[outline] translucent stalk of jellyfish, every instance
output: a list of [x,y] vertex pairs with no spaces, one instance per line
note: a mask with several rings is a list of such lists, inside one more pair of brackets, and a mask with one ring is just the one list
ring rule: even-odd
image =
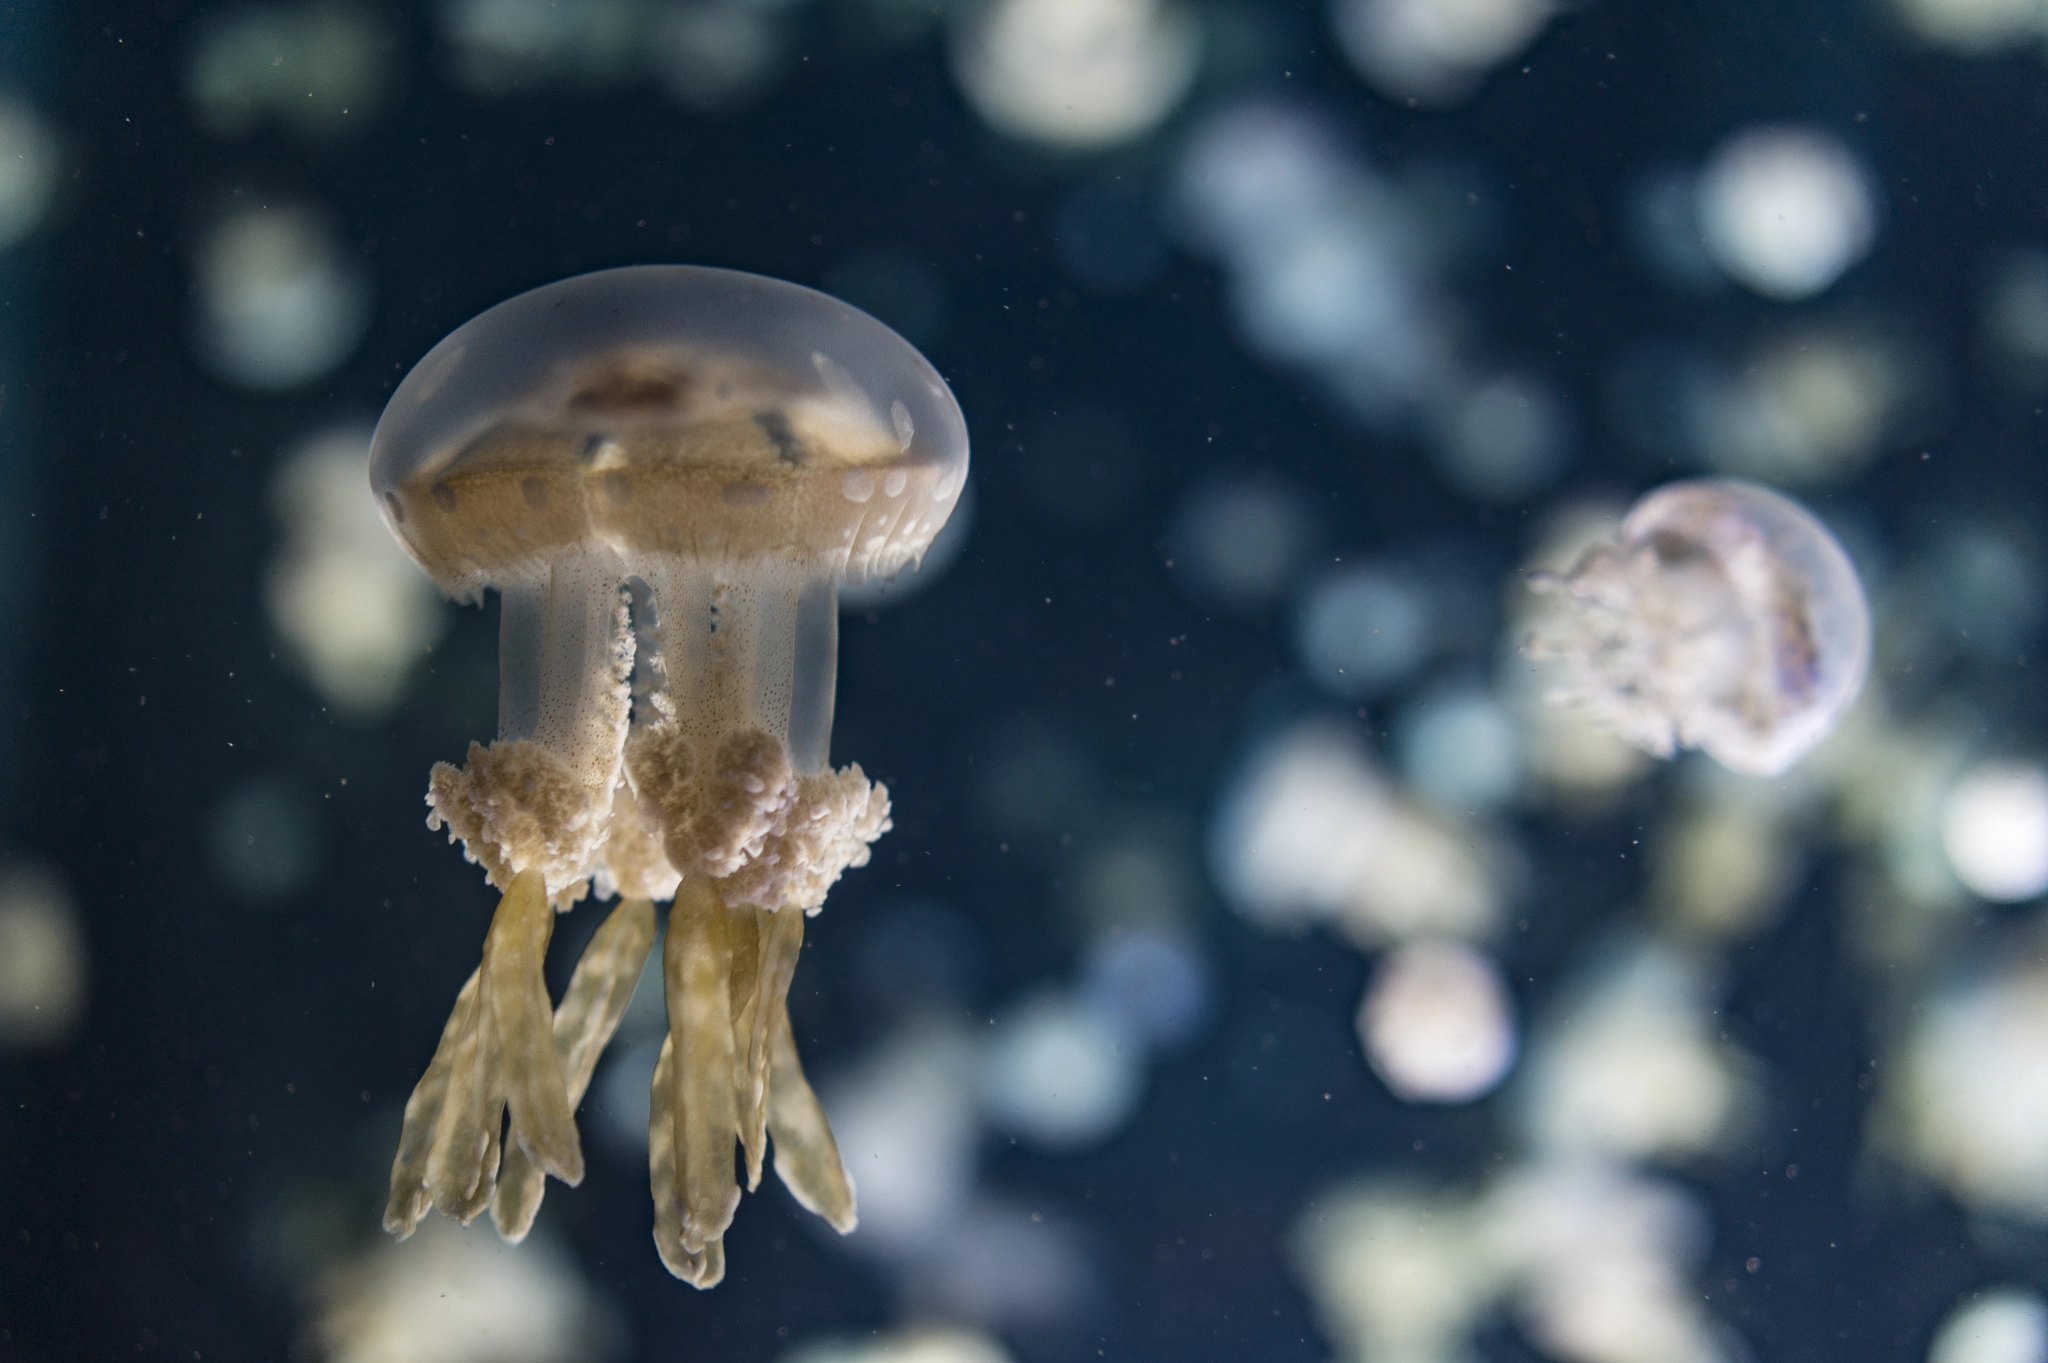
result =
[[[910,345],[864,314],[810,290],[729,271],[640,266],[566,280],[500,304],[441,342],[394,394],[373,446],[372,483],[392,531],[450,595],[473,600],[491,585],[502,593],[500,738],[432,774],[431,813],[507,893],[484,954],[407,1113],[386,1225],[404,1233],[429,1204],[466,1219],[487,1203],[510,1239],[530,1226],[544,1171],[574,1181],[572,1111],[649,946],[653,900],[673,898],[663,962],[669,1033],[656,1074],[649,1139],[657,1248],[673,1273],[706,1287],[723,1275],[722,1236],[737,1207],[736,1149],[754,1188],[772,1137],[777,1171],[800,1201],[844,1232],[854,1225],[852,1186],[797,1059],[785,1002],[807,915],[888,826],[888,793],[853,767],[829,767],[839,583],[896,573],[920,557],[961,493],[968,459],[964,420],[942,380]],[[588,950],[548,1032],[540,970],[550,902],[566,908],[590,886],[628,899]],[[500,1111],[512,1111],[498,1183]]]
[[1613,540],[1593,545],[1566,573],[1532,573],[1531,588],[1555,595],[1562,609],[1528,641],[1530,654],[1559,660],[1566,679],[1555,699],[1587,706],[1599,719],[1645,751],[1667,758],[1679,748],[1700,748],[1734,771],[1763,776],[1781,773],[1830,733],[1860,692],[1870,657],[1869,609],[1856,571],[1834,536],[1802,506],[1776,493],[1742,481],[1707,479],[1666,484],[1635,503]]

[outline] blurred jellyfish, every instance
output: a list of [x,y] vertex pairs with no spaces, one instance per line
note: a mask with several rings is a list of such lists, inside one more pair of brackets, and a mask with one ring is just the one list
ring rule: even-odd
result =
[[1366,698],[1380,694],[1402,684],[1428,658],[1434,644],[1430,605],[1422,590],[1379,565],[1351,565],[1327,572],[1302,596],[1295,627],[1297,649],[1310,678],[1339,696]]
[[1520,375],[1504,374],[1477,383],[1451,399],[1436,415],[1431,446],[1437,467],[1458,491],[1482,501],[1501,503],[1521,502],[1554,481],[1564,469],[1572,436],[1570,417],[1561,398],[1549,387]]
[[220,137],[243,137],[270,121],[311,137],[322,137],[364,124],[374,114],[386,87],[389,40],[373,11],[337,0],[315,0],[311,3],[212,11],[204,16],[184,75],[185,92],[209,130]]
[[1269,606],[1287,591],[1318,538],[1318,526],[1304,496],[1293,485],[1260,473],[1225,473],[1199,481],[1177,507],[1167,536],[1177,581],[1195,602],[1247,613]]
[[482,94],[507,94],[553,84],[601,87],[621,83],[636,74],[644,57],[644,12],[640,0],[585,0],[569,6],[550,0],[440,0],[440,25],[458,83]]
[[922,1328],[889,1335],[875,1335],[859,1340],[822,1340],[803,1344],[780,1355],[776,1363],[1011,1363],[1010,1356],[998,1341],[977,1332],[955,1328]]
[[1717,1036],[1704,968],[1672,947],[1645,943],[1618,950],[1596,964],[1588,978],[1567,986],[1554,1013],[1531,1034],[1518,1081],[1519,1124],[1532,1147],[1547,1154],[1575,1158],[1680,1160],[1722,1151],[1744,1133],[1754,1102],[1755,1083],[1747,1056]]
[[953,71],[971,105],[991,127],[1010,136],[1062,149],[1085,150],[1116,145],[1145,135],[1163,121],[1190,89],[1199,66],[1203,36],[1198,20],[1173,0],[984,0],[957,11],[950,45]]
[[1471,1335],[1507,1300],[1545,1356],[1580,1363],[1733,1363],[1747,1355],[1699,1305],[1700,1292],[1688,1279],[1706,1249],[1708,1216],[1697,1198],[1676,1187],[1596,1163],[1538,1163],[1513,1166],[1477,1195],[1459,1190],[1429,1191],[1383,1183],[1354,1183],[1320,1195],[1303,1214],[1291,1236],[1297,1262],[1322,1323],[1345,1357],[1406,1363],[1460,1363],[1476,1356]]
[[449,615],[438,594],[388,535],[375,505],[358,495],[368,473],[369,429],[342,426],[310,437],[287,452],[272,479],[272,502],[285,537],[267,575],[265,599],[272,624],[309,680],[330,704],[351,717],[372,720],[395,704],[413,665],[444,633]]
[[[1568,812],[1583,812],[1609,806],[1628,784],[1644,775],[1649,761],[1641,751],[1599,723],[1587,709],[1553,704],[1553,697],[1568,685],[1572,670],[1562,657],[1517,647],[1503,662],[1502,693],[1519,727],[1524,775],[1532,798],[1561,805]],[[1616,535],[1626,508],[1603,499],[1565,501],[1546,511],[1537,523],[1535,542],[1525,561],[1529,571],[1516,577],[1509,586],[1509,639],[1520,641],[1554,628],[1561,605],[1557,596],[1529,590],[1528,579],[1544,572],[1563,572],[1595,545]]]
[[258,777],[236,784],[211,813],[208,843],[216,873],[234,896],[254,904],[268,904],[288,897],[307,887],[319,870],[326,849],[320,802],[298,782],[282,777]]
[[1548,0],[1334,0],[1330,17],[1343,52],[1370,84],[1391,99],[1437,105],[1453,104],[1470,95],[1490,69],[1524,49],[1559,8]]
[[1417,284],[1405,224],[1390,215],[1391,204],[1347,203],[1344,212],[1295,220],[1273,251],[1236,259],[1229,292],[1240,327],[1256,351],[1279,360],[1356,374],[1395,394],[1423,388],[1441,367],[1429,307]]
[[1357,886],[1371,871],[1374,851],[1390,818],[1394,795],[1353,734],[1334,725],[1304,725],[1264,745],[1225,792],[1210,839],[1210,861],[1218,882],[1241,916],[1266,929],[1294,930],[1337,916],[1350,904]]
[[1136,1111],[1142,1095],[1141,1051],[1076,998],[1049,994],[1033,998],[997,1017],[979,1066],[982,1106],[991,1124],[1049,1152],[1076,1151],[1097,1145],[1118,1131]]
[[1355,944],[1367,950],[1416,936],[1434,934],[1478,939],[1496,934],[1509,904],[1519,893],[1525,876],[1517,851],[1485,827],[1448,811],[1425,806],[1404,796],[1393,804],[1390,818],[1379,828],[1371,872],[1358,882],[1336,925]]
[[1839,837],[1865,854],[1850,868],[1859,884],[1845,898],[1863,911],[1849,915],[1845,925],[1855,933],[1855,951],[1865,959],[1888,968],[1880,978],[1890,988],[1922,981],[1939,950],[1968,919],[1969,898],[1950,865],[1940,836],[1944,805],[1982,740],[1980,720],[1938,715],[1903,724],[1889,715],[1880,694],[1854,710],[1838,739],[1822,746],[1813,765],[1826,779]]
[[1396,726],[1396,745],[1402,777],[1410,788],[1445,809],[1467,811],[1495,809],[1515,799],[1523,780],[1523,739],[1511,714],[1489,691],[1469,683],[1455,683],[1427,694],[1400,714]]
[[1982,764],[1965,773],[1945,799],[1941,821],[1941,840],[1951,871],[1975,895],[1994,902],[2014,903],[2035,898],[2048,891],[2048,776],[2039,765],[2003,762]]
[[967,1208],[975,1178],[975,1151],[980,1129],[975,1110],[975,1077],[979,1069],[974,1045],[957,1027],[930,1021],[907,1025],[852,1069],[821,1086],[841,1154],[860,1199],[860,1235],[846,1242],[853,1250],[891,1258],[924,1251],[954,1226]]
[[1306,721],[1261,745],[1223,795],[1209,841],[1210,864],[1219,884],[1242,917],[1270,930],[1293,931],[1327,921],[1367,949],[1425,934],[1480,938],[1496,930],[1512,887],[1512,859],[1483,830],[1414,804],[1389,786],[1350,727],[1324,721]]
[[1943,515],[1921,566],[1930,598],[1923,607],[1931,621],[1951,632],[1951,646],[1985,661],[2005,665],[2014,655],[2027,653],[2048,604],[2048,574],[2043,571],[2041,551],[2030,528],[2023,523],[1974,523],[1968,518]]
[[1701,293],[1724,287],[1724,277],[1701,236],[1698,208],[1698,176],[1685,168],[1666,166],[1649,171],[1630,185],[1621,211],[1627,239],[1647,269],[1665,283],[1688,292]]
[[1089,1260],[1082,1229],[1061,1217],[981,1196],[927,1253],[903,1265],[901,1292],[911,1315],[1014,1330],[1071,1326],[1098,1295],[1101,1269]]
[[1899,327],[1806,327],[1771,338],[1735,366],[1688,365],[1677,374],[1684,426],[1680,438],[1688,453],[1722,473],[1796,485],[1843,480],[1862,472],[1904,422],[1924,405],[1931,388],[1927,363]]
[[2000,1286],[1974,1292],[1951,1311],[1938,1327],[1926,1363],[2048,1363],[2048,1306],[2037,1293],[2013,1286]]
[[1414,404],[1440,399],[1455,382],[1455,349],[1436,290],[1442,232],[1414,196],[1379,175],[1318,115],[1282,104],[1246,101],[1205,117],[1188,140],[1177,165],[1171,201],[1177,230],[1192,248],[1221,258],[1236,319],[1248,344],[1263,356],[1312,370],[1340,405],[1374,426],[1405,420]]
[[1981,56],[2040,43],[2048,23],[2037,0],[1895,0],[1894,8],[1907,27],[1926,42],[1970,56]]
[[256,390],[285,390],[313,381],[335,368],[354,350],[370,323],[372,297],[368,272],[350,258],[326,214],[304,204],[238,207],[219,221],[204,239],[197,262],[198,288],[197,346],[201,360],[218,379]]
[[1631,441],[1654,457],[1703,464],[1723,474],[1793,485],[1844,481],[1863,472],[1877,456],[1925,422],[1940,391],[1940,370],[1927,347],[1902,322],[1812,322],[1770,333],[1740,356],[1721,357],[1678,346],[1651,346],[1627,355],[1614,369],[1610,389],[1613,413]]
[[1701,1200],[1678,1187],[1596,1162],[1539,1162],[1511,1171],[1490,1189],[1482,1204],[1484,1252],[1495,1258],[1507,1275],[1529,1336],[1546,1354],[1583,1363],[1734,1363],[1747,1356],[1700,1306],[1701,1292],[1689,1279],[1706,1249],[1710,1221]]
[[19,863],[0,870],[0,1051],[54,1045],[67,1039],[85,1015],[88,991],[87,944],[77,911],[66,886],[52,869],[33,863]]
[[1751,484],[1724,479],[1669,483],[1636,503],[1614,540],[1593,546],[1566,574],[1540,573],[1531,586],[1557,594],[1564,608],[1557,632],[1530,640],[1530,651],[1562,658],[1570,675],[1559,699],[1581,704],[1645,752],[1667,757],[1680,747],[1697,747],[1739,773],[1767,776],[1781,773],[1832,730],[1860,691],[1869,660],[1870,616],[1858,577],[1846,554],[1824,526],[1795,502]]
[[723,112],[742,108],[765,93],[780,71],[787,43],[776,16],[745,0],[685,0],[662,7],[656,14],[648,39],[647,59],[663,87],[682,105],[703,112]]
[[1312,370],[1340,406],[1364,423],[1380,429],[1409,421],[1417,409],[1444,405],[1461,383],[1462,364],[1440,278],[1449,231],[1423,176],[1412,189],[1380,175],[1318,115],[1280,104],[1247,101],[1206,117],[1189,138],[1176,170],[1172,200],[1179,231],[1192,247],[1222,258],[1235,318],[1248,344],[1263,356]]
[[359,1257],[332,1265],[320,1279],[308,1350],[331,1363],[596,1363],[624,1352],[625,1336],[611,1308],[594,1295],[569,1256],[541,1232],[519,1251],[484,1232],[436,1220],[422,1227],[419,1235],[406,1244],[377,1243]]
[[1486,1252],[1482,1225],[1470,1197],[1379,1182],[1357,1182],[1319,1194],[1300,1214],[1290,1237],[1293,1258],[1322,1325],[1342,1357],[1398,1363],[1457,1363],[1472,1356],[1468,1337],[1505,1287],[1496,1260]]
[[2040,1136],[2048,1126],[2048,971],[2028,952],[2029,959],[1956,984],[1919,1008],[1898,1060],[1889,1069],[1891,1084],[1886,1095],[1893,1138],[1910,1159],[1973,1209],[2006,1215],[2037,1225],[2048,1224],[2048,1144]]
[[1110,934],[1090,946],[1076,991],[1089,1014],[1106,1024],[1129,1050],[1171,1050],[1187,1043],[1207,1024],[1215,1006],[1211,966],[1193,942],[1178,934],[1148,928]]
[[1649,841],[1650,904],[1661,918],[1685,932],[1722,940],[1744,937],[1772,921],[1790,899],[1803,865],[1798,838],[1783,802],[1759,797],[1755,782],[1736,787],[1731,777],[1711,789],[1679,802],[1656,826]]
[[1877,193],[1867,169],[1837,138],[1821,130],[1801,127],[1757,126],[1735,133],[1716,150],[1701,177],[1699,203],[1701,234],[1718,265],[1735,281],[1768,298],[1791,302],[1822,292],[1869,251],[1877,229]]
[[33,107],[12,98],[0,96],[0,250],[4,250],[33,230],[42,221],[52,201],[58,181],[60,147],[56,138]]
[[1185,837],[1177,822],[1162,821],[1145,828],[1141,813],[1136,828],[1103,833],[1107,820],[1098,820],[1079,865],[1070,873],[1076,910],[1098,936],[1108,938],[1133,931],[1174,937],[1182,930],[1198,891],[1184,848]]
[[1485,956],[1459,943],[1423,941],[1400,947],[1383,958],[1375,970],[1358,1013],[1358,1031],[1370,1065],[1396,1096],[1410,1103],[1463,1103],[1479,1098],[1497,1086],[1514,1060],[1517,1042],[1513,1005],[1497,967]]
[[1307,110],[1278,103],[1254,102],[1234,106],[1202,119],[1182,150],[1170,201],[1180,234],[1201,251],[1235,261],[1252,259],[1274,251],[1302,220],[1321,217],[1335,210],[1356,178],[1353,155],[1326,120]]
[[1135,819],[1136,829],[1088,838],[1085,852],[1070,874],[1075,911],[1090,931],[1075,990],[1083,1006],[1115,1032],[1135,1053],[1182,1046],[1207,1024],[1215,1003],[1213,969],[1190,922],[1199,890],[1178,822],[1145,812]]
[[2048,253],[2037,248],[2009,251],[1998,258],[1991,271],[1984,302],[1983,329],[1997,359],[2016,379],[2038,386],[2048,374]]

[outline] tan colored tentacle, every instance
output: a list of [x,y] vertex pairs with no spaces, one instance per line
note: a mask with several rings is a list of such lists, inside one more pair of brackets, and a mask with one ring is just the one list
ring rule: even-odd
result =
[[695,1254],[723,1235],[736,1210],[740,1194],[734,1175],[734,1150],[739,1130],[733,1080],[734,1050],[730,994],[735,916],[720,900],[711,882],[700,877],[683,880],[672,907],[664,952],[664,977],[670,1040],[675,1050],[667,1102],[675,1127],[676,1183],[682,1210],[681,1244]]
[[654,1241],[663,1264],[676,1277],[704,1290],[716,1285],[725,1274],[722,1238],[694,1251],[685,1247],[682,1240],[683,1204],[676,1177],[675,1142],[676,1125],[668,1102],[673,1089],[673,1039],[664,1037],[653,1079],[649,1134],[651,1187],[655,1209]]
[[427,1170],[433,1151],[440,1140],[452,1079],[475,1053],[475,1002],[480,972],[474,970],[459,992],[432,1059],[407,1102],[399,1144],[392,1168],[389,1197],[382,1227],[402,1240],[410,1236],[433,1201],[428,1188]]
[[538,1168],[573,1186],[581,1181],[585,1167],[553,1035],[554,1013],[541,970],[555,920],[541,872],[530,869],[517,874],[501,902],[485,944],[479,1000],[484,1022],[496,1042],[505,1104],[509,1108],[511,1135]]
[[778,1000],[770,1020],[770,1063],[768,1128],[774,1142],[774,1170],[801,1206],[826,1220],[843,1236],[857,1226],[855,1192],[823,1110],[805,1078],[797,1052],[785,1000]]
[[788,906],[778,912],[758,914],[760,960],[755,991],[757,1002],[748,1019],[752,1026],[735,1042],[743,1042],[740,1097],[741,1139],[747,1158],[748,1192],[758,1188],[766,1150],[770,1100],[773,1020],[777,1010],[784,1009],[803,940],[805,917],[800,910]]
[[[587,945],[552,1021],[554,1047],[572,1113],[587,1092],[598,1059],[615,1032],[639,978],[655,932],[654,906],[648,899],[625,899],[615,908]],[[517,1143],[505,1152],[492,1209],[493,1220],[503,1239],[516,1244],[529,1233],[545,1192],[544,1174]]]

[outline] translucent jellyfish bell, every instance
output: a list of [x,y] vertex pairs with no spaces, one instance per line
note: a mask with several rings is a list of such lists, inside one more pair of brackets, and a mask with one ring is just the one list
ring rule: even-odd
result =
[[1781,773],[1831,731],[1861,690],[1870,654],[1869,610],[1855,569],[1831,533],[1799,504],[1759,486],[1734,480],[1704,479],[1670,484],[1647,495],[1630,510],[1614,540],[1594,545],[1566,574],[1532,574],[1531,587],[1555,594],[1562,606],[1552,624],[1529,642],[1530,653],[1560,659],[1567,679],[1559,699],[1583,704],[1623,736],[1650,753],[1668,757],[1679,747],[1697,747],[1738,773],[1766,776]]
[[[722,1236],[737,1207],[736,1142],[754,1188],[772,1135],[776,1170],[800,1201],[844,1232],[854,1224],[852,1185],[797,1059],[785,1002],[807,915],[888,826],[888,794],[855,767],[829,767],[840,583],[889,576],[919,559],[960,496],[969,456],[964,420],[944,381],[911,345],[859,310],[802,287],[727,270],[651,265],[589,274],[537,289],[494,307],[441,341],[397,388],[372,441],[371,485],[392,533],[450,596],[474,602],[489,587],[501,593],[499,737],[431,773],[429,827],[445,827],[505,895],[431,1064],[408,1105],[384,1224],[407,1235],[429,1205],[467,1222],[487,1205],[508,1240],[526,1234],[548,1173],[575,1184],[583,1165],[572,1114],[631,994],[654,934],[654,900],[673,899],[663,963],[669,1033],[654,1078],[650,1139],[657,1246],[670,1271],[702,1287],[723,1276]],[[593,938],[557,1008],[540,974],[554,916],[591,890],[624,901]]]

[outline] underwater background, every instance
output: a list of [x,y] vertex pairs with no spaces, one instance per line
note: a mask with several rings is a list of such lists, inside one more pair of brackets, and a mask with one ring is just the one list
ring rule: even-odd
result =
[[[506,0],[16,3],[0,11],[0,1358],[1031,1363],[1063,1359],[1630,1363],[1832,1359],[2048,1361],[2048,732],[2035,673],[2048,586],[2041,455],[2048,381],[2048,17],[2018,0],[1554,4],[1541,0]],[[651,1249],[645,1122],[661,1007],[647,978],[578,1115],[590,1167],[517,1249],[435,1218],[400,1247],[377,1228],[402,1109],[481,942],[496,895],[424,819],[426,771],[496,731],[496,609],[446,605],[383,532],[366,486],[367,435],[395,384],[442,335],[507,296],[582,271],[654,261],[736,267],[822,289],[874,313],[933,360],[968,417],[970,491],[922,570],[843,603],[835,756],[888,783],[896,823],[811,924],[789,1005],[859,1195],[862,1227],[842,1241],[768,1179],[728,1232],[725,1283],[702,1293],[669,1277]],[[1782,778],[1737,778],[1697,754],[1655,762],[1548,700],[1526,654],[1529,567],[1563,567],[1646,489],[1703,473],[1759,480],[1800,498],[1847,546],[1871,599],[1876,651],[1862,699],[1831,740]],[[587,904],[560,921],[552,987],[599,918]]]

